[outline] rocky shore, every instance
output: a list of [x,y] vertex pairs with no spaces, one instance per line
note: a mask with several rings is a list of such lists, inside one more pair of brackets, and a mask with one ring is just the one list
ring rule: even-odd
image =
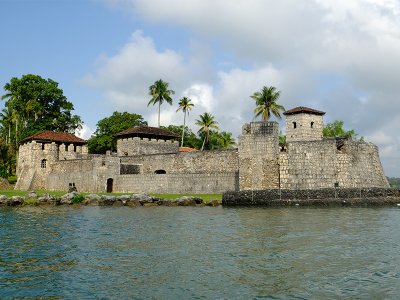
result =
[[77,192],[68,193],[60,197],[55,197],[49,194],[44,194],[43,196],[39,196],[34,192],[30,192],[25,197],[17,196],[7,197],[4,195],[0,195],[0,206],[7,206],[42,205],[72,205],[95,206],[125,206],[132,207],[167,206],[208,206],[215,207],[220,205],[217,199],[206,203],[205,204],[202,198],[190,196],[184,196],[173,200],[160,198],[144,194],[130,194],[118,196],[99,195],[95,194],[82,195]]

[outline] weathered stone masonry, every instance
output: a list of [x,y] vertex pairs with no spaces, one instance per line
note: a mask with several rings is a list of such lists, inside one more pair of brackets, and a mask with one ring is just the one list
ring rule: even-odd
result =
[[23,140],[20,147],[17,171],[18,181],[15,189],[30,190],[35,189],[58,190],[67,190],[72,186],[82,192],[87,192],[176,193],[219,193],[227,191],[286,190],[299,190],[341,188],[387,188],[388,184],[381,165],[377,147],[369,143],[347,139],[323,138],[322,133],[324,112],[303,107],[299,107],[285,112],[287,141],[285,145],[279,145],[278,122],[254,122],[243,125],[238,149],[221,151],[180,152],[176,141],[179,137],[162,129],[142,126],[129,129],[118,134],[118,152],[105,155],[88,155],[85,141],[71,135],[60,133],[41,133]]

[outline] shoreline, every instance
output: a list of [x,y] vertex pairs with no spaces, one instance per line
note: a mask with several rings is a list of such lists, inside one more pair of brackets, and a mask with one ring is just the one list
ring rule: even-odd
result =
[[250,190],[234,192],[225,192],[222,196],[222,205],[227,207],[242,206],[255,206],[278,207],[303,206],[329,207],[332,206],[363,206],[400,206],[400,189],[384,188],[325,188],[327,189],[289,190],[280,189],[262,190]]

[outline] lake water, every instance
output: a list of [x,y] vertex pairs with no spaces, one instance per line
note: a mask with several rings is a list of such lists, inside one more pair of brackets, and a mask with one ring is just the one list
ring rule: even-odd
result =
[[258,298],[287,299],[364,298],[379,299],[398,299],[400,294],[400,209],[394,208],[282,208],[267,208],[150,207],[146,208],[110,207],[23,207],[19,208],[0,208],[0,299],[19,298],[40,299],[109,299],[254,299]]

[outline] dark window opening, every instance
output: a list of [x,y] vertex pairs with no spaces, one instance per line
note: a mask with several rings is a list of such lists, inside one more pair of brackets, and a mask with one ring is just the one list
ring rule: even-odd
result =
[[42,150],[45,150],[45,145],[46,144],[42,143]]
[[314,122],[311,122],[311,128],[313,128]]
[[48,160],[44,159],[42,160],[41,161],[41,168],[46,168],[47,166],[47,161]]
[[153,173],[158,174],[166,174],[166,171],[164,170],[157,170]]
[[293,122],[293,128],[296,128],[297,126],[296,122]]
[[77,151],[77,147],[78,146],[74,145],[74,150],[72,151],[76,152]]
[[68,151],[68,146],[69,145],[65,144],[65,151]]
[[100,165],[105,166],[106,165],[105,162],[104,158],[102,161],[102,164]]

